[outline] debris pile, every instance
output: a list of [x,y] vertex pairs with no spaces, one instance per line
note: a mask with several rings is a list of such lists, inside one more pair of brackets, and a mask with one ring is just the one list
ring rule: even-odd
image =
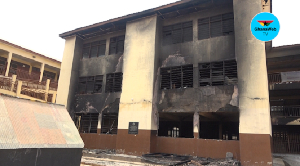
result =
[[193,159],[185,165],[190,166],[239,166],[241,165],[240,162],[234,159],[216,159],[206,158],[202,158],[196,157],[198,158],[193,158]]

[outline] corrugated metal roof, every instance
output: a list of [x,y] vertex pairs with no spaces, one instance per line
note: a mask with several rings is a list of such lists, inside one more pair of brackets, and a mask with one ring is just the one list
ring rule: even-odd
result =
[[0,149],[7,149],[30,148],[83,148],[84,144],[69,114],[64,106],[59,105],[36,102],[28,100],[5,96],[1,95],[0,100]]

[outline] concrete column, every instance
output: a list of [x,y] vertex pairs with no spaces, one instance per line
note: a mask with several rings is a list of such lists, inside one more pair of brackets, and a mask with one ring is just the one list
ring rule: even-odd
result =
[[253,36],[250,30],[250,24],[253,17],[262,11],[261,0],[233,0],[234,14],[235,38],[235,52],[237,60],[238,70],[238,82],[239,98],[240,120],[239,132],[240,144],[240,158],[242,166],[267,165],[272,165],[271,144],[271,126],[269,104],[268,84],[266,63],[265,42],[259,41]]
[[52,98],[52,103],[55,103],[57,95],[57,92],[54,92]]
[[194,114],[193,127],[194,125],[193,129],[194,133],[194,138],[199,138],[200,124],[199,114],[200,113],[196,112]]
[[32,71],[32,65],[30,65],[29,72],[30,75]]
[[100,134],[101,132],[101,125],[102,117],[102,113],[99,113],[98,120],[97,130],[97,134]]
[[19,97],[21,93],[22,83],[22,81],[18,81],[18,83],[16,93],[16,97]]
[[47,79],[46,83],[46,87],[45,92],[46,90],[45,97],[45,101],[47,102],[49,91],[50,79]]
[[11,91],[13,91],[15,83],[16,83],[16,79],[17,75],[12,75],[12,80]]
[[71,117],[75,117],[74,116],[73,112],[70,112],[73,103],[75,99],[75,93],[78,83],[78,74],[79,62],[81,58],[82,52],[82,46],[83,42],[81,38],[74,36],[72,36],[65,39],[65,45],[62,62],[61,64],[60,77],[58,83],[57,96],[56,103],[59,104],[65,105],[71,116]]
[[8,76],[9,71],[10,67],[10,65],[12,58],[12,52],[9,52],[9,54],[7,60],[7,65],[6,69],[5,76]]
[[[157,24],[158,20],[156,15],[126,23],[126,31],[124,51],[123,73],[122,92],[120,100],[118,124],[118,131],[116,148],[119,150],[125,150],[125,153],[132,153],[138,155],[150,153],[151,149],[155,147],[154,139],[157,131],[157,126],[153,114],[153,101],[154,83],[156,72],[155,68],[156,62],[156,44]],[[128,134],[129,122],[139,122],[138,131],[138,135]],[[150,146],[151,143],[154,146]]]
[[40,69],[40,77],[39,82],[41,82],[43,78],[43,75],[45,63],[42,63]]

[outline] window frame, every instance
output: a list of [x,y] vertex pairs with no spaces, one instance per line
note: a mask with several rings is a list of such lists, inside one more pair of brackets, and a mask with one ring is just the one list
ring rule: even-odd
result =
[[[82,50],[82,54],[81,59],[85,59],[96,58],[101,56],[105,56],[106,48],[106,39],[102,40],[97,41],[84,44],[83,43]],[[91,57],[92,49],[93,47],[97,47],[96,57],[95,55],[95,57]],[[99,51],[101,50],[100,47],[103,46],[104,46],[105,50],[104,48],[104,55],[99,55]],[[88,57],[85,58],[84,55],[85,51],[84,53],[84,49],[88,49]]]
[[[103,134],[117,134],[118,128],[118,113],[104,113],[102,114],[101,123],[101,129],[100,133]],[[107,118],[108,122],[109,122],[108,125],[104,124],[105,122],[104,118]],[[111,122],[112,121],[114,122]],[[111,129],[113,130],[110,130]]]
[[[163,45],[168,45],[182,43],[193,41],[193,20],[189,21],[179,23],[166,26],[163,26],[162,31],[162,35]],[[191,39],[189,40],[185,40],[185,31],[183,30],[190,28],[191,28]],[[181,41],[178,41],[174,39],[174,32],[180,30],[181,36],[180,35]],[[170,39],[166,37],[167,34],[171,34],[167,36],[170,36],[171,40],[171,42],[168,42]],[[184,25],[187,24],[192,24],[188,26],[186,26]]]
[[[234,24],[234,16],[233,12],[229,12],[231,13],[226,13],[204,18],[198,19],[197,26],[198,24],[198,40],[200,40],[212,38],[222,36],[233,35],[234,33],[234,25],[232,25],[233,28],[232,31],[228,32],[224,32],[224,22],[232,19]],[[212,36],[212,29],[211,23],[221,22],[220,31],[221,29],[221,35]],[[199,38],[201,37],[200,34],[201,31],[200,30],[201,25],[204,26],[204,25],[208,25],[208,37],[206,36],[202,37],[204,38]],[[217,17],[219,16],[222,18],[219,20],[212,20],[212,18]],[[227,18],[224,16],[228,15],[231,15],[232,13],[232,17]],[[204,21],[208,20],[207,21],[207,22]]]
[[[193,76],[194,74],[193,64],[188,64],[186,65],[179,66],[165,67],[160,69],[160,75],[161,79],[160,84],[160,89],[163,90],[171,89],[189,88],[193,88],[193,84],[194,80]],[[180,77],[181,81],[180,86],[179,88],[176,88],[176,82],[175,84],[175,88],[174,88],[174,84],[172,84],[172,81],[175,79],[172,79],[172,71],[176,71],[177,68],[177,71],[179,67],[180,69]],[[166,70],[169,74],[169,78],[170,87],[168,88],[162,86],[163,77],[168,77],[166,74],[163,76],[162,72],[166,72],[162,70]],[[184,78],[184,77],[188,77],[185,75],[191,75],[191,78],[190,83],[185,83]],[[182,68],[187,68],[187,70],[192,70],[192,73],[188,73]],[[187,84],[191,84],[190,86]],[[170,69],[170,73],[169,71]],[[192,69],[189,69],[190,68]],[[179,78],[178,79],[179,81]],[[186,85],[188,86],[185,86]]]
[[[109,55],[119,54],[123,54],[124,52],[125,36],[126,35],[122,35],[113,37],[110,38],[109,47]],[[120,51],[118,50],[119,46],[119,42],[122,41],[123,41],[122,51]],[[115,47],[113,50],[112,45],[115,43]],[[111,41],[115,40],[115,42],[114,42]],[[114,52],[111,51],[114,50]]]
[[[98,126],[99,117],[99,113],[77,113],[76,116],[76,126],[79,132],[80,133],[97,134]],[[88,122],[87,132],[82,132],[85,131],[85,129],[82,124],[82,121],[87,122]],[[79,119],[80,116],[80,121]],[[92,131],[94,132],[91,132]]]
[[[122,88],[123,74],[122,72],[117,72],[115,73],[110,73],[106,74],[106,82],[105,93],[111,93],[118,92],[122,92]],[[122,80],[118,80],[119,84],[115,83],[117,82],[116,78],[120,78]],[[112,88],[109,84],[109,81],[111,81],[112,79]],[[121,89],[118,91],[114,90],[116,89]],[[114,76],[111,78],[109,78],[109,76]],[[116,87],[116,86],[120,86],[121,87]],[[119,77],[116,77],[117,76]]]
[[[102,93],[103,87],[103,75],[98,75],[94,76],[90,76],[79,77],[78,84],[78,89],[77,93],[78,95],[89,94],[93,94]],[[88,83],[88,82],[92,82],[93,84],[93,90],[92,92],[88,92],[87,90],[88,86],[87,87]],[[99,81],[101,81],[101,87],[99,91],[95,91],[95,87],[100,84]],[[84,83],[84,89],[85,89],[84,93],[81,93],[81,85],[79,84]],[[88,79],[88,78],[92,78],[93,77],[93,81],[89,80]],[[98,84],[97,82],[98,80]]]

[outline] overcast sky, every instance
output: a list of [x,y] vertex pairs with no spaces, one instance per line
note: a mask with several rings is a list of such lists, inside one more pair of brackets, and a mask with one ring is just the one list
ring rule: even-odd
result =
[[[2,0],[0,12],[0,38],[29,49],[56,59],[61,60],[62,58],[64,46],[64,40],[59,37],[58,35],[64,32],[113,18],[141,11],[177,1],[175,0],[153,0],[149,1],[139,0],[50,0],[46,1],[36,0]],[[273,13],[278,17],[281,27],[280,33],[274,41],[273,39],[273,46],[296,44],[300,43],[300,34],[299,27],[295,26],[298,22],[300,0],[289,0],[287,4],[285,0],[273,0]]]

